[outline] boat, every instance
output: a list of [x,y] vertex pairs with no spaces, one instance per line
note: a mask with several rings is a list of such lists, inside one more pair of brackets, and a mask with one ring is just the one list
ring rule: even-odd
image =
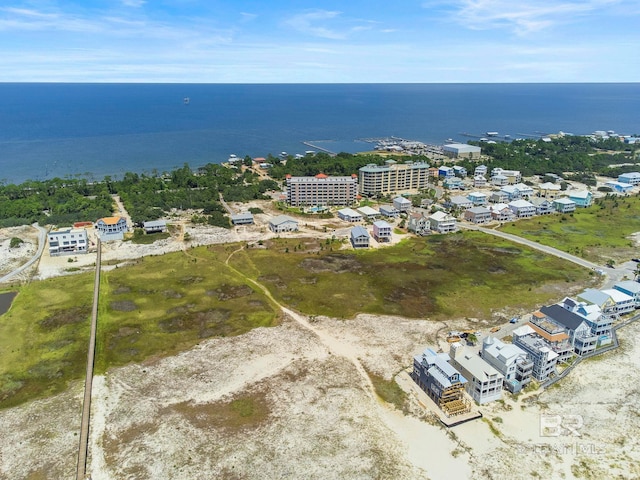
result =
[[186,106],[187,105],[190,103],[190,98],[188,97],[184,97],[183,102]]
[[486,132],[486,134],[488,137],[493,137],[498,136],[498,132],[496,131],[490,131]]

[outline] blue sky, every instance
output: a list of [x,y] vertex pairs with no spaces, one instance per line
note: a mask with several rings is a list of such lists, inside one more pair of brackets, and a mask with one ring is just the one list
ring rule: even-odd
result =
[[396,0],[354,0],[314,2],[302,0],[225,1],[215,0],[4,0],[0,7],[0,81],[269,83],[461,82],[640,82],[640,5],[638,0]]

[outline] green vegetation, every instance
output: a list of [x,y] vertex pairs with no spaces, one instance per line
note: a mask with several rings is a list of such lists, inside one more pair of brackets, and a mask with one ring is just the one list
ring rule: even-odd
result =
[[374,387],[376,393],[382,400],[395,406],[399,410],[404,410],[407,399],[407,395],[401,387],[396,383],[394,379],[388,380],[381,376],[367,370],[367,374],[368,374]]
[[627,197],[609,195],[596,200],[591,207],[578,210],[569,215],[553,215],[523,220],[503,226],[503,231],[527,238],[538,242],[596,262],[606,263],[611,257],[628,259],[636,255],[638,249],[628,237],[633,233],[640,231],[640,197]]
[[[362,252],[335,250],[319,242],[306,239],[303,248],[297,247],[301,239],[276,239],[264,242],[268,249],[247,249],[232,259],[234,266],[242,256],[248,256],[254,267],[253,277],[266,286],[277,300],[305,313],[350,318],[361,312],[365,313],[399,315],[414,318],[487,317],[495,309],[508,304],[515,308],[526,308],[544,303],[552,297],[548,283],[562,284],[563,292],[572,283],[588,283],[589,272],[556,258],[476,232],[459,233],[408,239],[391,248]],[[273,255],[289,251],[288,255]]]
[[11,249],[19,247],[24,241],[18,237],[12,237],[10,241],[10,245],[9,246]]
[[[468,232],[409,240],[383,250],[360,252],[339,250],[339,241],[298,238],[264,241],[265,249],[233,244],[193,248],[185,252],[141,258],[130,266],[102,272],[96,363],[97,374],[111,367],[179,352],[206,338],[237,335],[256,327],[275,325],[279,317],[271,302],[241,275],[264,284],[278,301],[309,314],[349,318],[360,312],[401,315],[412,318],[482,317],[507,304],[516,308],[530,308],[556,298],[549,286],[560,284],[563,293],[568,283],[589,281],[588,273],[570,264],[477,232]],[[93,283],[91,273],[47,280],[22,286],[10,312],[2,316],[0,329],[0,407],[12,406],[33,398],[61,391],[69,380],[81,378],[85,368]],[[394,385],[371,376],[378,393],[386,401],[398,404],[400,394]],[[231,269],[224,263],[232,252]]]
[[168,232],[162,232],[147,234],[144,230],[140,228],[136,228],[133,235],[130,239],[131,242],[137,244],[151,244],[156,241],[169,238],[172,235]]
[[[270,326],[277,322],[278,316],[264,296],[250,288],[223,265],[230,250],[220,247],[215,250],[200,248],[190,250],[189,255],[178,253],[141,259],[133,266],[102,273],[96,363],[96,374],[102,373],[109,367],[140,361],[153,356],[174,354],[210,337],[238,335],[258,326]],[[84,274],[45,280],[22,287],[9,312],[0,318],[0,407],[9,407],[37,397],[49,395],[61,391],[69,380],[81,378],[85,371],[93,284],[93,274]]]

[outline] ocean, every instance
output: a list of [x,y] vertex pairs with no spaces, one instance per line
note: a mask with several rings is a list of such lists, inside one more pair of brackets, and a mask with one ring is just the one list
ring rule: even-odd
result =
[[193,167],[226,161],[230,155],[260,157],[283,152],[294,154],[316,149],[303,142],[335,152],[369,151],[373,145],[363,140],[393,136],[435,144],[443,144],[449,139],[465,142],[493,131],[513,137],[534,137],[561,131],[585,135],[596,130],[612,130],[622,134],[640,134],[640,84],[244,84],[66,84],[0,83],[0,182],[10,183],[59,177],[98,180],[107,175],[118,178],[128,171],[151,174],[170,170],[186,163]]

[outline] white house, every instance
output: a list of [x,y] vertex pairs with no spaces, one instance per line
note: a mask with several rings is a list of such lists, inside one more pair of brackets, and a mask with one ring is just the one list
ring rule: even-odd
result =
[[337,214],[339,218],[345,221],[350,222],[362,222],[363,218],[362,214],[350,208],[345,208],[338,210]]
[[291,217],[284,215],[280,215],[273,218],[269,221],[269,227],[272,232],[277,233],[297,231],[299,227],[297,221]]
[[640,283],[635,281],[627,280],[625,281],[621,281],[614,284],[613,288],[621,292],[634,298],[635,308],[640,308]]
[[85,229],[62,229],[60,230],[53,230],[48,233],[49,249],[50,256],[82,254],[87,253],[89,244],[87,232]]
[[572,200],[566,197],[560,197],[562,198],[557,198],[553,200],[553,205],[555,209],[558,213],[569,213],[575,211],[576,207],[576,203]]
[[528,201],[520,199],[508,203],[509,207],[517,218],[527,218],[535,216],[536,212],[536,207]]
[[411,201],[404,197],[400,196],[399,196],[393,199],[393,205],[399,212],[404,213],[408,212],[412,205]]
[[512,393],[517,393],[532,380],[533,362],[527,358],[527,353],[517,346],[510,343],[505,343],[498,339],[488,335],[483,341],[481,355],[483,359],[501,373],[504,377],[504,387]]
[[428,217],[429,219],[431,230],[437,231],[439,233],[448,233],[456,231],[457,227],[457,222],[455,218],[451,215],[442,211],[438,211]]
[[501,399],[504,376],[496,369],[480,357],[477,353],[466,351],[464,346],[461,343],[457,342],[451,345],[450,355],[450,364],[464,376],[467,380],[466,388],[467,392],[478,404],[482,404]]

